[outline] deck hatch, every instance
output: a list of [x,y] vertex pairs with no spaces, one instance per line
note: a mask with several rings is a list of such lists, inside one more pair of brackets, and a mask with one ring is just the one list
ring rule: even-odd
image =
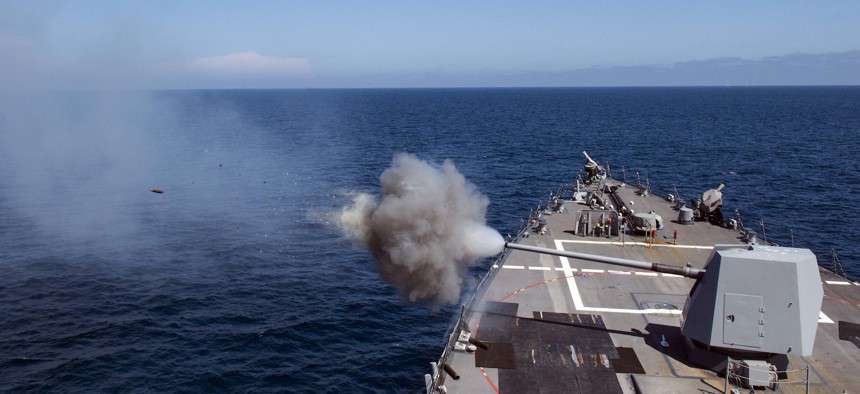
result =
[[761,322],[763,321],[761,312],[762,304],[762,297],[757,296],[729,293],[725,293],[724,297],[723,342],[729,345],[738,345],[759,348],[762,346],[762,339],[763,335]]

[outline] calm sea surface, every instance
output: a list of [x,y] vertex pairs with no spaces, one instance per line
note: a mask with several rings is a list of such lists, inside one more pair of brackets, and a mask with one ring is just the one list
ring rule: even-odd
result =
[[685,201],[725,181],[724,201],[727,217],[737,208],[745,225],[765,234],[770,241],[813,249],[822,265],[830,266],[832,249],[850,276],[860,277],[860,232],[855,222],[860,212],[860,87],[802,87],[794,88],[662,88],[216,91],[113,93],[7,94],[0,99],[0,392],[423,392],[423,376],[439,355],[458,308],[403,304],[396,292],[377,277],[371,257],[342,238],[331,219],[353,192],[377,192],[380,175],[397,152],[411,152],[435,164],[448,159],[491,200],[487,222],[503,234],[513,233],[523,217],[561,183],[570,183],[583,164],[582,149],[629,183],[648,182],[662,195],[676,187]]

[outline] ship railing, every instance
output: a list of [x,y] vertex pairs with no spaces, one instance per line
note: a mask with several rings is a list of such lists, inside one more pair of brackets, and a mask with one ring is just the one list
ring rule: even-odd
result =
[[429,380],[426,388],[428,394],[437,392],[439,387],[444,384],[446,376],[443,370],[445,366],[448,362],[462,331],[469,331],[468,322],[472,317],[474,310],[474,303],[482,297],[491,282],[500,268],[501,264],[508,252],[506,250],[496,257],[483,279],[480,282],[466,303],[462,305],[460,314],[448,337],[448,341],[442,354],[437,362],[433,367],[432,374]]
[[[758,243],[763,245],[776,246],[805,247],[800,243],[796,243],[794,229],[782,227],[776,227],[772,225],[765,226],[765,222],[764,218],[769,216],[759,212],[737,208],[738,209],[724,210],[724,213],[731,211],[735,211],[736,230],[741,233],[748,231],[758,231]],[[819,265],[848,280],[857,280],[857,276],[838,268],[829,266],[822,264],[823,259],[819,259]],[[675,188],[670,192],[651,185],[653,195],[667,196],[673,193],[678,201],[682,199]],[[832,259],[832,250],[826,255]],[[825,251],[818,250],[816,256],[825,252]],[[745,225],[741,217],[745,218],[748,224]],[[726,213],[726,219],[731,218]]]
[[[470,332],[467,322],[471,319],[476,306],[476,301],[481,299],[486,291],[489,285],[499,271],[509,251],[506,249],[495,258],[489,268],[486,274],[473,291],[467,302],[462,305],[460,313],[457,320],[448,336],[448,340],[442,354],[438,360],[433,366],[430,377],[426,380],[426,392],[429,394],[439,392],[439,387],[445,383],[446,376],[444,371],[444,367],[448,362],[462,331]],[[512,240],[507,240],[515,242],[528,232],[530,223],[536,218],[538,212],[530,213],[528,220],[521,224],[517,231],[517,236]]]
[[[760,232],[759,242],[764,245],[777,246],[803,247],[802,242],[797,244],[794,230],[790,228],[780,227],[776,227],[772,225],[765,226],[764,213],[756,212],[737,209],[737,215],[753,219],[748,222],[754,223],[753,226],[757,225]],[[832,264],[828,265],[825,263],[828,259],[819,258],[818,262],[820,266],[847,280],[856,281],[857,279],[856,273],[852,272],[845,272],[841,264],[834,260],[833,255],[835,251],[832,247],[830,251],[813,250],[817,256],[826,254],[829,259]],[[755,230],[756,227],[748,226],[748,230]],[[739,226],[739,227],[740,232],[745,230]],[[786,238],[789,241],[785,242]]]
[[443,370],[443,366],[447,364],[450,354],[453,350],[456,343],[459,337],[460,327],[462,326],[465,316],[465,305],[463,305],[461,312],[455,325],[449,335],[448,341],[439,359],[433,366],[430,377],[426,382],[427,383],[426,394],[437,393],[440,385],[444,384],[445,380],[445,376]]

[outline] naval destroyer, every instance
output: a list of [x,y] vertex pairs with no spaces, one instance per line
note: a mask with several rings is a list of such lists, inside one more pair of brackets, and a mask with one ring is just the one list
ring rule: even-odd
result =
[[814,254],[807,249],[780,246],[766,242],[737,218],[727,218],[722,211],[723,184],[687,202],[675,195],[653,196],[648,185],[623,183],[585,153],[586,164],[573,183],[558,189],[544,205],[532,213],[493,264],[463,307],[440,357],[425,377],[427,393],[725,393],[771,392],[792,393],[847,393],[860,391],[860,284],[819,265]]

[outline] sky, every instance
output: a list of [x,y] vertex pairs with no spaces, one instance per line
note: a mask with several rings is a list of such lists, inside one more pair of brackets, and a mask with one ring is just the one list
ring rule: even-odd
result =
[[0,90],[105,89],[329,88],[346,87],[594,86],[685,85],[860,85],[860,2],[835,0],[822,2],[783,0],[694,2],[690,1],[389,1],[30,1],[4,0],[0,2]]

